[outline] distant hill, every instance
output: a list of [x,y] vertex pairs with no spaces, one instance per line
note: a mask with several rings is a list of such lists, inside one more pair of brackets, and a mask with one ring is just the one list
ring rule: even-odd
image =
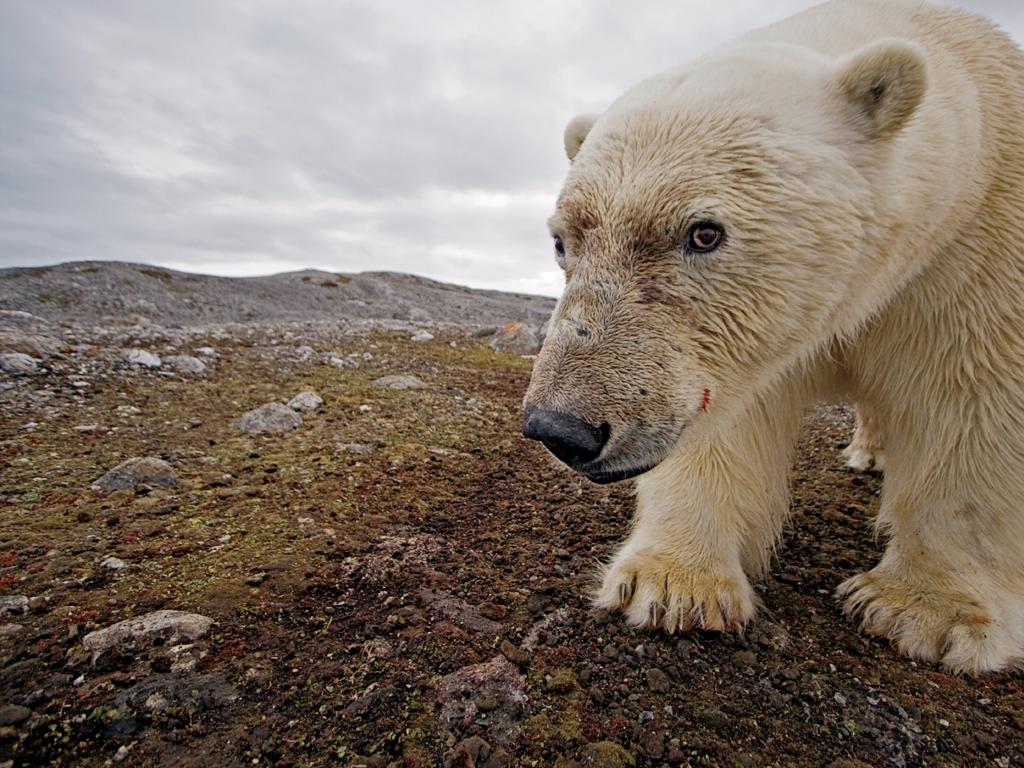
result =
[[50,267],[0,269],[0,309],[26,311],[53,321],[98,322],[115,318],[142,317],[164,325],[201,325],[233,322],[294,321],[343,319],[385,319],[491,325],[517,320],[537,327],[549,317],[555,302],[551,298],[467,288],[404,273],[376,272],[340,274],[311,270],[279,274],[267,277],[233,278],[192,274],[138,264],[118,262],[73,262]]

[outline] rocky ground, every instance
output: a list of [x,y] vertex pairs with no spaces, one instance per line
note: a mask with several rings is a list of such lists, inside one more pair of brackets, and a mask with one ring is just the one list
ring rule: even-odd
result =
[[975,679],[953,677],[898,656],[886,643],[861,636],[844,618],[831,594],[840,580],[873,564],[881,551],[871,532],[880,479],[844,470],[837,456],[852,427],[845,408],[822,408],[809,417],[794,476],[793,518],[768,579],[757,588],[767,608],[743,636],[700,634],[673,637],[625,628],[616,616],[591,611],[586,598],[597,565],[626,533],[632,504],[628,487],[596,487],[569,474],[518,434],[520,400],[528,378],[538,316],[508,313],[498,320],[523,320],[498,334],[512,352],[491,349],[493,328],[449,319],[357,321],[291,318],[248,324],[159,324],[139,318],[57,322],[27,315],[24,303],[0,313],[0,676],[0,765],[341,766],[820,766],[1017,765],[1024,759],[1024,694],[1019,673]]

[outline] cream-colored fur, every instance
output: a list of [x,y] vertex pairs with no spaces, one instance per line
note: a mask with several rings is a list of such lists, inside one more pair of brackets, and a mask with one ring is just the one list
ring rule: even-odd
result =
[[[898,0],[834,0],[634,87],[600,116],[576,119],[564,138],[572,166],[550,227],[565,245],[566,284],[525,400],[536,408],[570,413],[610,435],[599,458],[576,469],[602,481],[639,473],[634,529],[606,569],[595,602],[624,612],[631,623],[675,630],[738,628],[753,618],[757,602],[749,581],[764,573],[788,511],[787,474],[803,408],[817,399],[845,397],[857,402],[861,423],[845,458],[853,466],[879,465],[884,440],[885,479],[878,524],[889,539],[879,566],[839,586],[847,611],[910,656],[971,673],[1004,669],[1024,660],[1024,115],[1024,59],[1015,46],[989,23],[965,12]],[[688,226],[706,219],[724,226],[725,242],[711,254],[686,253],[681,246]]]

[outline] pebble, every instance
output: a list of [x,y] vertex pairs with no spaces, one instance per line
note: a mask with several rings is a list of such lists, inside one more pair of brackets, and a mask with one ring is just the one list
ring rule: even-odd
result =
[[302,418],[298,413],[282,403],[272,402],[246,412],[238,419],[232,422],[231,426],[240,431],[250,434],[279,433],[296,429],[303,424]]
[[199,355],[205,357],[215,358],[219,356],[215,349],[211,347],[207,346],[195,348],[195,352]]
[[387,388],[399,390],[420,389],[426,387],[426,384],[416,376],[408,375],[389,375],[377,379],[371,383],[376,387]]
[[300,412],[310,412],[318,410],[324,404],[324,400],[312,391],[305,391],[298,394],[287,402],[287,406],[293,410]]
[[434,340],[434,335],[429,332],[424,330],[420,330],[410,337],[410,340],[414,342],[426,342]]
[[659,693],[666,693],[670,691],[672,686],[669,677],[663,670],[656,668],[648,669],[646,674],[648,686],[652,692]]
[[171,487],[179,485],[179,479],[171,466],[166,462],[156,457],[136,457],[126,460],[109,471],[93,483],[92,488],[96,490],[105,490],[109,491],[127,489],[142,485]]
[[337,446],[339,450],[351,453],[366,455],[373,452],[373,447],[365,444],[353,443],[344,443]]
[[120,570],[128,567],[124,561],[114,556],[106,556],[99,561],[99,565],[102,567],[113,570]]
[[729,724],[729,718],[725,713],[718,709],[710,708],[702,711],[699,716],[701,721],[712,729],[719,730],[725,729]]

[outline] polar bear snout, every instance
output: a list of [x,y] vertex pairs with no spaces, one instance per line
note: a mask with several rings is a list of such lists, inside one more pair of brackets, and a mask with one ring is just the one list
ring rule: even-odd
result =
[[596,427],[589,424],[567,412],[540,409],[532,405],[527,405],[524,410],[522,433],[525,437],[542,442],[548,450],[560,460],[575,469],[598,458],[610,435],[610,426],[606,423]]

